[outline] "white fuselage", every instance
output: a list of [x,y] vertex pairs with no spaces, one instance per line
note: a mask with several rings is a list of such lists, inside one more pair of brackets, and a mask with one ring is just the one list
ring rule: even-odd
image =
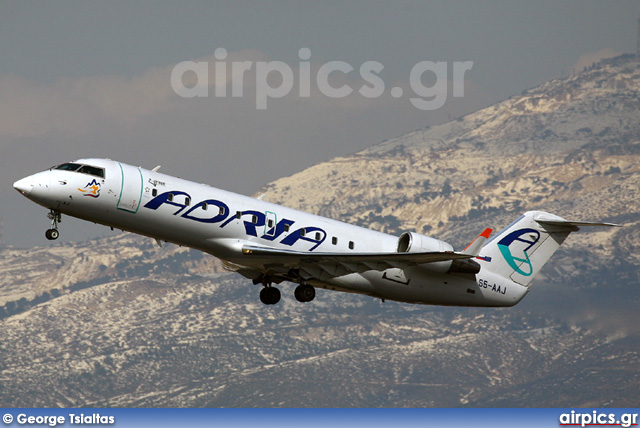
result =
[[[13,184],[25,196],[43,206],[64,214],[203,251],[236,265],[258,270],[265,269],[258,259],[243,254],[242,246],[248,243],[259,246],[303,252],[350,253],[397,252],[398,237],[352,225],[156,172],[105,159],[84,159],[76,162],[103,168],[103,177],[75,171],[52,169],[35,174]],[[511,306],[519,302],[527,292],[527,288],[482,269],[476,274],[454,274],[436,271],[417,265],[403,269],[371,270],[326,278],[312,278],[309,283],[316,287],[365,294],[380,298],[414,303],[467,306]]]

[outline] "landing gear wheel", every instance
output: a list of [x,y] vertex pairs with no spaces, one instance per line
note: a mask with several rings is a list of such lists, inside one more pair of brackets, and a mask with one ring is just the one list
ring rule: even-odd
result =
[[309,302],[315,299],[315,289],[312,285],[304,284],[297,286],[294,292],[295,297],[297,301],[302,302]]
[[281,298],[281,294],[278,288],[272,287],[266,287],[261,290],[260,295],[260,299],[263,304],[268,305],[274,305],[279,302]]
[[51,221],[51,228],[46,231],[45,235],[48,240],[56,240],[59,236],[58,225],[61,221],[61,213],[52,209],[51,209],[47,216]]
[[57,229],[48,229],[45,233],[46,238],[49,240],[55,240],[59,237],[59,233]]

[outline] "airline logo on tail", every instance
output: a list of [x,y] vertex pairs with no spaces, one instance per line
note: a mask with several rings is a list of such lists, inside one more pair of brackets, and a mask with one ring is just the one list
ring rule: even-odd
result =
[[497,245],[506,262],[518,273],[524,276],[531,276],[533,272],[533,268],[528,251],[537,244],[540,239],[540,232],[534,229],[527,228],[517,230],[509,234],[500,240]]

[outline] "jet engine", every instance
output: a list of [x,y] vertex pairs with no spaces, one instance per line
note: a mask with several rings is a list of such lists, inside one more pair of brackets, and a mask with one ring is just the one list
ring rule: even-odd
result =
[[436,252],[453,251],[453,247],[449,243],[430,237],[412,232],[405,232],[398,238],[397,252],[402,253],[431,252]]
[[[397,252],[402,253],[435,252],[453,251],[453,247],[449,243],[430,237],[412,232],[406,232],[399,236],[397,247]],[[423,268],[435,272],[444,273],[449,271],[453,261],[443,261],[441,262],[426,263],[419,266]]]
[[[430,237],[412,232],[405,232],[399,237],[397,247],[397,252],[402,253],[433,252],[442,252],[453,251],[453,247],[449,243]],[[426,263],[419,266],[430,271],[441,273],[456,273],[475,274],[480,271],[480,267],[477,262],[469,259],[456,259],[458,260]]]

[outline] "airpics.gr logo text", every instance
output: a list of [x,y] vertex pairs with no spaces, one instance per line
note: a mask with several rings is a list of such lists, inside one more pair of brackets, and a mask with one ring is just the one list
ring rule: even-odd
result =
[[[215,98],[227,97],[227,87],[230,86],[231,97],[238,98],[244,97],[245,74],[254,74],[256,109],[265,110],[269,99],[283,98],[291,93],[296,86],[298,95],[301,99],[311,97],[312,88],[317,88],[322,95],[329,98],[344,98],[355,92],[365,98],[377,98],[387,93],[394,98],[401,98],[407,88],[412,93],[408,100],[414,107],[423,110],[435,110],[443,106],[448,98],[448,82],[452,82],[453,97],[464,97],[465,73],[473,68],[473,61],[453,61],[452,74],[449,79],[449,63],[444,61],[419,61],[410,69],[408,83],[409,87],[394,86],[389,91],[381,75],[384,65],[377,61],[365,61],[357,68],[344,61],[330,61],[312,66],[310,49],[302,48],[298,50],[299,64],[293,67],[282,61],[227,61],[228,51],[222,47],[215,50],[213,65],[206,61],[182,61],[173,67],[170,78],[172,90],[182,98],[209,97],[209,86],[215,87]],[[183,79],[188,72],[195,77],[195,82],[186,85]],[[435,82],[430,85],[424,83],[435,76]],[[356,79],[344,81],[344,77]],[[358,84],[359,88],[351,87]]]

